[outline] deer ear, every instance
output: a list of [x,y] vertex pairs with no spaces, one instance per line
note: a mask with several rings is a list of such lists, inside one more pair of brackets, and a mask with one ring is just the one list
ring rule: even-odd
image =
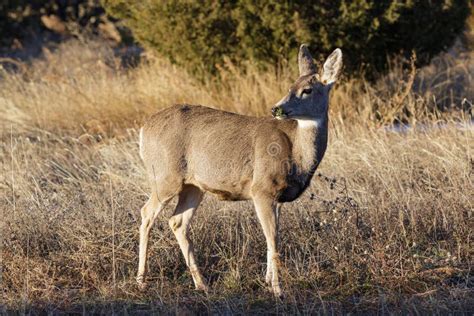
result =
[[343,65],[342,56],[342,51],[337,47],[331,54],[324,63],[323,70],[321,77],[322,82],[327,85],[332,85],[338,78]]
[[301,44],[298,56],[298,60],[299,70],[300,76],[303,76],[312,74],[316,73],[316,68],[311,55],[306,44]]

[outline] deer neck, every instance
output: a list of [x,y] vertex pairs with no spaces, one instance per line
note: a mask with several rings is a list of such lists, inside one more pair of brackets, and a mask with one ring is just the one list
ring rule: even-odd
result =
[[315,119],[303,119],[297,120],[298,123],[296,127],[295,138],[293,144],[293,160],[300,173],[313,173],[322,159],[327,145],[328,121],[327,112],[322,116]]

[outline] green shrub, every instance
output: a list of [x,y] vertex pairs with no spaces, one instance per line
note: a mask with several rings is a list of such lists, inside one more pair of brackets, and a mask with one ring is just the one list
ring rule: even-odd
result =
[[344,50],[348,69],[354,71],[363,68],[371,72],[385,70],[389,56],[401,53],[410,54],[412,50],[416,52],[420,63],[424,63],[437,53],[449,46],[464,27],[470,5],[468,0],[442,0],[438,1],[420,0],[357,0],[353,1],[341,0],[298,0],[292,1],[266,0],[241,0],[237,1],[211,0],[192,1],[188,0],[147,0],[139,1],[117,0],[101,0],[108,13],[123,20],[140,43],[195,71],[204,70],[214,72],[217,65],[222,64],[226,55],[233,63],[249,60],[264,64],[292,58],[296,55],[299,43],[308,42],[315,55],[328,53],[337,46]]

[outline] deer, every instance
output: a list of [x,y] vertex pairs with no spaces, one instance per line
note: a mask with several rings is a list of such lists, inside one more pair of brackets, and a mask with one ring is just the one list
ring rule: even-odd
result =
[[288,93],[271,109],[272,117],[251,117],[199,105],[180,104],[171,106],[151,116],[140,130],[139,143],[139,152],[151,185],[151,195],[141,210],[141,224],[139,230],[139,258],[137,280],[140,289],[146,288],[145,279],[149,233],[157,216],[174,197],[178,197],[176,207],[168,223],[176,238],[197,290],[208,291],[208,286],[198,267],[192,242],[187,235],[193,217],[206,192],[216,195],[220,199],[229,201],[252,200],[267,244],[267,257],[265,281],[275,296],[282,297],[278,271],[279,255],[277,247],[279,207],[282,203],[291,202],[301,196],[308,186],[326,151],[328,140],[328,111],[330,91],[339,76],[342,66],[342,52],[338,47],[329,55],[319,73],[306,43],[299,48],[298,59],[299,77],[291,86]]

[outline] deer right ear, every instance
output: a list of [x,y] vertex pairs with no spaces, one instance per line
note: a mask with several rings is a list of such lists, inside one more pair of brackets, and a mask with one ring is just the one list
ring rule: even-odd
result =
[[322,73],[321,80],[325,85],[332,85],[336,81],[339,76],[343,64],[342,59],[342,51],[338,48],[336,48],[327,59],[324,64]]
[[301,44],[298,56],[298,60],[299,70],[300,76],[303,76],[312,74],[316,73],[316,67],[314,63],[311,55],[306,44]]

